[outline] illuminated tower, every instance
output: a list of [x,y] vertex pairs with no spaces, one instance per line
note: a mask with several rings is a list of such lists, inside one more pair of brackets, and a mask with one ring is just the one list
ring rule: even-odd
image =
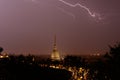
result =
[[56,37],[55,35],[54,40],[53,51],[52,50],[51,59],[54,60],[60,60],[60,55],[57,49],[56,42]]

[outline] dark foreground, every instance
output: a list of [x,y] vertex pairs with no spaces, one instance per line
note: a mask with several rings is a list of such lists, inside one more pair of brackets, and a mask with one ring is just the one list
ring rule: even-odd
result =
[[71,73],[69,71],[58,69],[54,69],[46,67],[40,67],[39,65],[35,64],[31,63],[33,64],[27,64],[23,62],[16,62],[9,60],[8,60],[2,59],[4,60],[0,60],[0,80],[69,80],[71,76]]

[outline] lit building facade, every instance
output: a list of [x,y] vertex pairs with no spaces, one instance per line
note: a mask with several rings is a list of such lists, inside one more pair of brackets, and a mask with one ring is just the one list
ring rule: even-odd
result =
[[57,49],[56,42],[56,37],[55,35],[54,40],[53,50],[51,54],[51,59],[55,61],[57,60],[57,61],[61,60],[59,52]]

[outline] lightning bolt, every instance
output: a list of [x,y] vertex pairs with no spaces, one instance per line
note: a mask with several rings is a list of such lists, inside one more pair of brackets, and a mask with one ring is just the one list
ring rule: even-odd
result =
[[33,3],[37,2],[37,0],[23,0],[25,1],[29,2],[27,1],[33,2],[35,2]]
[[67,2],[63,0],[58,0],[61,2],[71,7],[77,7],[78,6],[86,10],[91,17],[94,17],[92,18],[98,17],[99,20],[101,20],[101,19],[100,15],[96,13],[92,13],[88,7],[87,9],[87,7],[80,4],[81,3],[72,4]]
[[[74,8],[78,6],[79,7],[84,9],[91,17],[95,19],[95,21],[99,22],[100,21],[104,19],[105,18],[101,17],[101,15],[97,13],[93,12],[87,7],[79,3],[73,4],[70,3],[63,0],[57,0],[65,4],[66,5]],[[73,17],[73,19],[75,19],[75,15],[74,14],[67,11],[65,9],[59,8],[61,11],[67,14],[68,14],[68,15]],[[24,0],[26,1],[30,1],[34,3],[38,3],[40,1],[36,0]]]
[[75,21],[75,15],[67,11],[62,8],[57,7],[59,8],[58,9],[67,14],[73,18]]

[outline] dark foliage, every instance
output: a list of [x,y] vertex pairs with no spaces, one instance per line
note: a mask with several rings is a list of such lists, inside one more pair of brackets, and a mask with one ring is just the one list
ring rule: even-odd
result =
[[4,50],[2,49],[4,48],[0,47],[0,53]]
[[109,52],[106,53],[105,57],[107,60],[107,65],[108,69],[107,67],[109,75],[110,76],[112,80],[117,80],[115,79],[119,80],[120,79],[119,75],[120,77],[120,43],[118,43],[113,46],[109,46],[109,50],[110,48]]
[[[32,56],[25,57],[22,55],[21,55],[17,57],[13,56],[9,56],[11,57],[6,59],[1,59],[0,62],[0,80],[69,80],[71,76],[71,73],[68,71],[60,69],[56,69],[45,67],[41,67],[36,63],[32,63],[31,59],[30,61],[31,57]],[[26,61],[27,60],[29,61]]]
[[65,57],[64,60],[64,64],[63,62],[64,66],[68,66],[75,67],[73,66],[80,68],[78,67],[83,67],[85,64],[84,58],[83,60],[80,56],[73,56],[69,55]]

